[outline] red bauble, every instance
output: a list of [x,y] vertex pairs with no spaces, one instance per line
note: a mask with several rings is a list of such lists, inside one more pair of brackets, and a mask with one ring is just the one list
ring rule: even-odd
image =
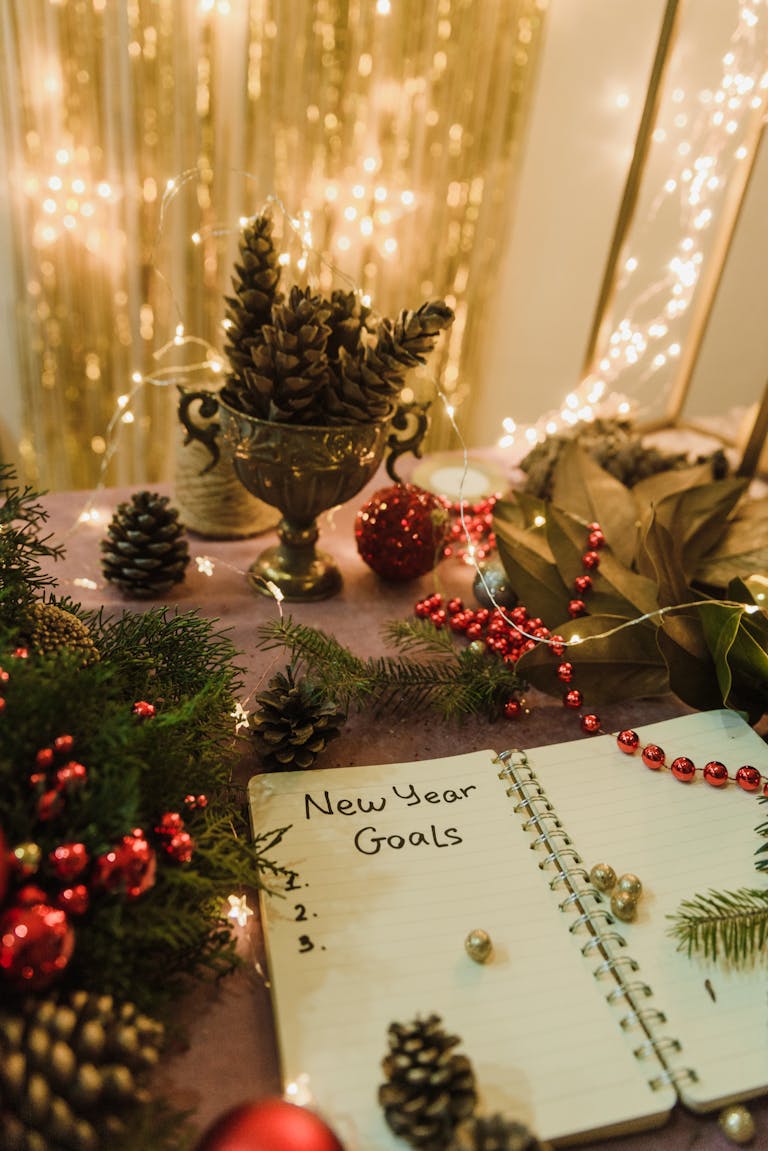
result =
[[343,1146],[331,1129],[313,1111],[276,1098],[238,1106],[224,1114],[205,1132],[195,1151],[344,1151]]
[[358,552],[371,569],[385,580],[402,581],[413,579],[432,570],[441,557],[443,545],[447,535],[449,518],[445,501],[440,497],[410,484],[401,484],[378,490],[356,516],[355,531]]
[[111,850],[101,855],[94,861],[93,884],[96,889],[109,892],[123,891],[128,899],[136,899],[154,885],[156,869],[156,854],[140,829],[134,829],[132,834],[124,836],[120,843]]
[[0,976],[19,989],[40,990],[46,988],[66,969],[74,948],[74,932],[64,911],[41,902],[25,906],[11,906],[0,915]]
[[64,882],[71,882],[83,872],[89,863],[89,854],[84,844],[76,842],[62,844],[55,848],[48,856],[49,862],[54,871],[57,878]]

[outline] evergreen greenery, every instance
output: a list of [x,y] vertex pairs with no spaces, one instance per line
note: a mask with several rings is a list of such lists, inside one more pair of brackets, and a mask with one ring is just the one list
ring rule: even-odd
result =
[[[738,891],[720,893],[712,891],[683,902],[673,918],[670,934],[678,941],[679,948],[687,951],[689,955],[695,952],[735,964],[744,964],[764,952],[768,941],[768,890],[739,889]],[[755,865],[757,871],[768,871],[768,842],[757,848],[756,855],[760,856]],[[764,840],[768,840],[768,819],[756,827],[756,834]]]
[[764,952],[768,939],[768,890],[742,889],[732,892],[711,892],[683,902],[675,916],[670,933],[688,954],[699,953],[705,958],[737,964],[742,964]]
[[293,662],[304,666],[314,682],[334,697],[345,711],[369,706],[379,710],[403,711],[431,707],[449,721],[464,715],[482,713],[496,719],[502,704],[526,685],[510,666],[486,654],[467,648],[459,649],[448,632],[436,629],[428,620],[392,621],[385,630],[385,638],[402,651],[415,652],[421,659],[403,655],[361,659],[334,638],[319,630],[286,617],[263,624],[257,631],[257,646],[267,650],[283,647],[289,650]]
[[[132,902],[121,891],[103,892],[84,875],[91,901],[86,915],[73,919],[76,942],[73,955],[57,986],[62,994],[75,989],[135,1002],[138,1009],[175,1026],[174,1011],[179,993],[195,978],[218,977],[238,965],[234,924],[224,914],[228,894],[256,889],[281,870],[267,856],[283,830],[253,840],[248,826],[245,791],[234,784],[233,773],[241,752],[232,715],[241,683],[232,641],[209,620],[163,608],[111,618],[54,595],[55,581],[42,570],[42,562],[60,557],[63,550],[39,534],[47,516],[31,489],[17,488],[11,469],[0,469],[0,559],[4,576],[0,590],[0,664],[9,677],[2,685],[4,704],[0,726],[0,827],[9,848],[34,843],[40,850],[41,866],[29,879],[53,901],[61,885],[47,862],[52,849],[67,843],[84,843],[91,861],[114,846],[138,827],[157,850],[156,883]],[[30,648],[27,658],[13,657],[19,635],[32,605],[53,604],[86,627],[101,658],[84,663],[81,650],[66,644],[48,651]],[[84,784],[64,792],[62,809],[51,818],[41,819],[30,775],[38,769],[36,754],[66,733],[74,740],[68,757],[86,766]],[[182,1128],[177,1119],[161,1125],[138,1114],[126,1147],[181,1147]],[[190,861],[180,863],[165,853],[155,828],[167,812],[179,813],[195,844]],[[142,720],[132,709],[138,700],[152,703],[156,714]],[[13,876],[5,899],[10,906],[22,878]],[[0,994],[7,1003],[15,998],[0,972]],[[132,1142],[137,1130],[153,1131],[144,1141]],[[203,804],[187,805],[187,796],[206,796]]]
[[43,558],[60,559],[63,554],[63,546],[51,544],[52,535],[40,535],[49,514],[39,501],[39,495],[31,488],[18,486],[13,467],[0,462],[0,569],[2,576],[0,583],[0,622],[6,625],[16,622],[20,611],[45,589],[55,583],[55,576],[41,572],[40,562]]

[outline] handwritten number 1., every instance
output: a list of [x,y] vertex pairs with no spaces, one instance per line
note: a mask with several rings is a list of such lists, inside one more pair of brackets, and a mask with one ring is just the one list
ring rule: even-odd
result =
[[315,946],[308,935],[301,935],[299,938],[299,950],[301,954],[312,950]]
[[295,905],[295,909],[297,913],[295,917],[295,921],[305,921],[307,918],[306,909],[305,905],[299,903]]
[[301,886],[297,883],[298,875],[296,872],[291,872],[288,877],[288,881],[286,886],[286,890],[294,890]]

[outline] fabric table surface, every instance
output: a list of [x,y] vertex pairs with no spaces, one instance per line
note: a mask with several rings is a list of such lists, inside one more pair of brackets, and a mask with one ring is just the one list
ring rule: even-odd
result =
[[[193,1109],[201,1129],[230,1107],[281,1091],[260,924],[255,914],[241,943],[249,963],[218,986],[198,985],[181,1008],[186,1037],[184,1047],[165,1056],[155,1085],[178,1105]],[[381,625],[412,614],[414,602],[433,591],[460,596],[472,606],[473,569],[455,559],[445,560],[435,572],[403,584],[384,583],[367,567],[357,553],[354,531],[355,513],[377,489],[391,483],[382,472],[352,502],[320,518],[320,547],[334,555],[343,573],[343,591],[333,598],[314,604],[286,603],[282,609],[296,620],[328,631],[360,656],[386,654]],[[352,714],[342,733],[323,754],[322,767],[422,760],[490,747],[537,746],[581,737],[577,717],[557,700],[532,691],[526,699],[531,712],[518,720],[469,718],[453,724],[431,716]],[[245,672],[243,704],[249,711],[249,697],[286,665],[285,652],[256,650],[256,628],[277,614],[276,601],[251,590],[245,571],[263,548],[277,541],[274,533],[238,540],[211,540],[188,532],[191,559],[185,579],[168,597],[168,603],[182,611],[196,610],[229,630]],[[102,577],[99,546],[118,504],[138,488],[47,494],[42,501],[50,514],[48,528],[67,551],[64,560],[49,567],[58,580],[57,592],[90,609],[104,605],[109,616],[144,609],[148,601],[129,601]],[[678,1107],[664,1128],[580,1146],[618,1150],[721,1151],[733,1145],[719,1129],[716,1114],[696,1116]],[[599,709],[604,728],[612,730],[666,719],[687,710],[673,696],[652,700],[635,700]],[[768,1099],[749,1103],[758,1128],[755,1146],[768,1146]],[[259,768],[244,739],[246,750],[238,770],[242,784]],[[92,502],[96,517],[81,523],[80,515]],[[196,563],[197,558],[208,559],[209,576]],[[765,1010],[764,996],[759,994],[756,1009]],[[157,488],[172,497],[173,489]]]

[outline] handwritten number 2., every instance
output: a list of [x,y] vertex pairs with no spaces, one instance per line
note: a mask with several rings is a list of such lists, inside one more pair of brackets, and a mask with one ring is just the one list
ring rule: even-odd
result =
[[295,917],[295,921],[305,921],[307,918],[306,909],[305,905],[299,903],[295,905],[295,910],[297,913]]
[[298,940],[299,944],[299,951],[302,953],[312,950],[315,946],[308,935],[301,935]]

